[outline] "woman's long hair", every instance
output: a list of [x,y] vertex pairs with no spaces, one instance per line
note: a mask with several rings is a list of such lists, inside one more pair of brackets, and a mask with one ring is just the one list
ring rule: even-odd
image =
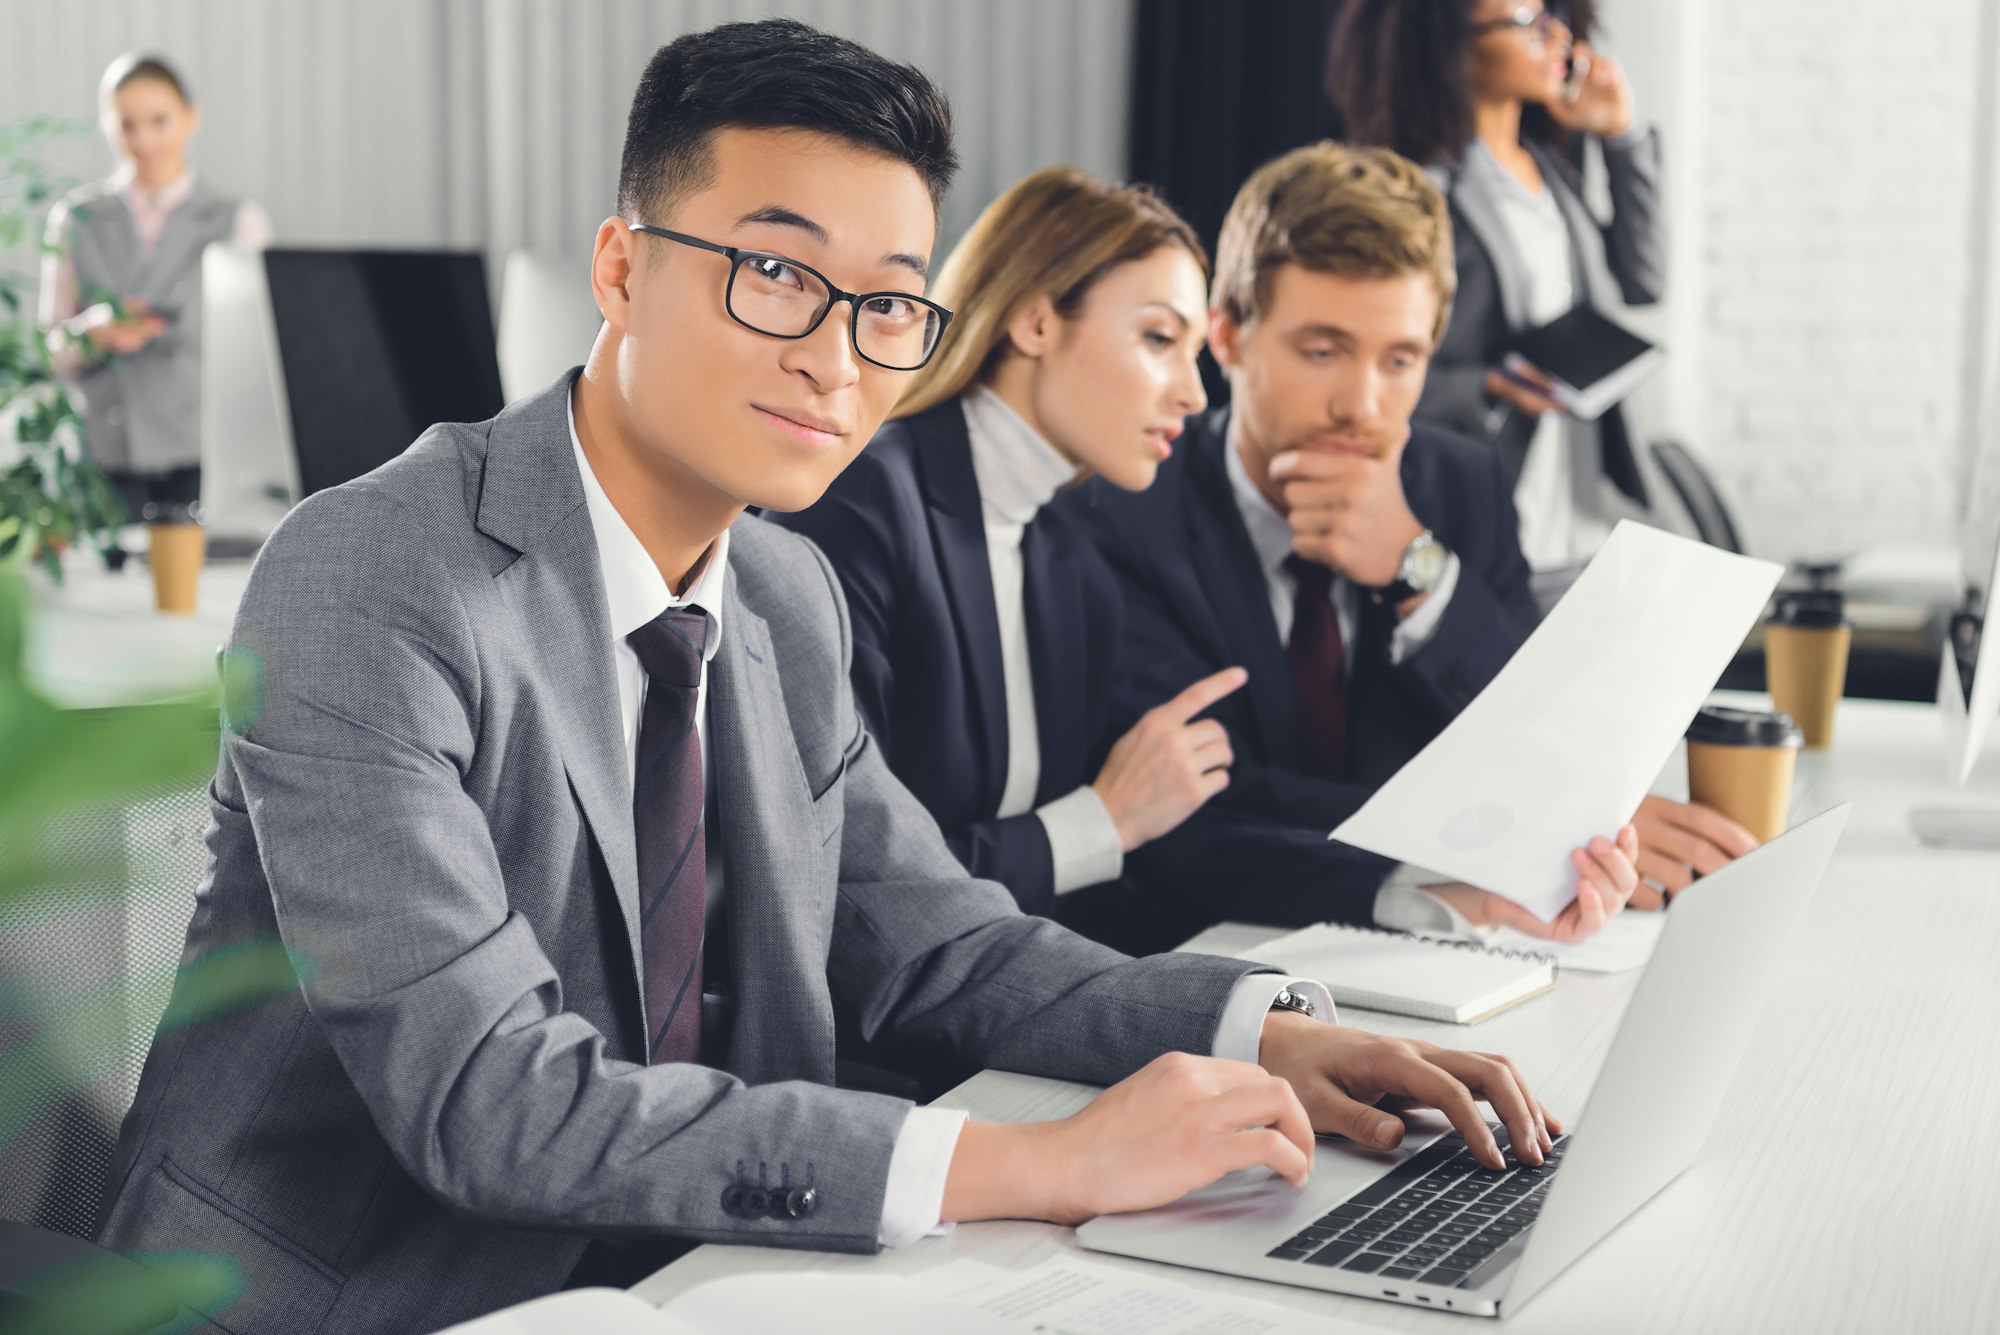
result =
[[[1330,42],[1325,89],[1342,116],[1346,142],[1387,147],[1422,165],[1455,163],[1475,135],[1468,65],[1475,37],[1470,18],[1473,0],[1347,0]],[[1541,106],[1530,104],[1523,109],[1522,138],[1570,150],[1570,139]],[[1588,41],[1595,26],[1595,0],[1572,0],[1567,4],[1550,6],[1579,42]]]
[[1148,256],[1164,245],[1182,245],[1208,274],[1208,259],[1193,229],[1148,187],[1110,184],[1072,166],[1040,170],[1009,189],[985,209],[942,265],[930,295],[955,313],[936,355],[913,379],[893,415],[909,417],[958,397],[989,378],[1011,347],[1007,325],[1022,303],[1047,294],[1059,316],[1073,319],[1093,283],[1116,266]]

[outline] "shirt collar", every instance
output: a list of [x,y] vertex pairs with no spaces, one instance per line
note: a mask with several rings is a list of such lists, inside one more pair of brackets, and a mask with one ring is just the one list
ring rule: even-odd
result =
[[675,596],[651,557],[603,490],[582,448],[575,424],[573,384],[566,405],[569,433],[597,545],[612,633],[618,642],[672,607],[700,607],[713,622],[705,644],[704,660],[713,660],[721,639],[723,600],[730,533],[726,528],[709,549],[704,566],[684,596]]
[[138,183],[135,169],[128,163],[124,163],[113,173],[113,183],[129,207],[142,206],[153,212],[167,212],[176,208],[187,199],[195,184],[195,172],[190,168],[185,168],[176,178],[155,190],[149,190]]
[[1065,458],[996,393],[984,386],[969,391],[961,400],[970,438],[973,467],[984,511],[995,520],[1024,525],[1032,520],[1038,511],[1078,477],[1080,470]]
[[1239,418],[1232,412],[1225,434],[1224,451],[1232,495],[1241,514],[1253,547],[1267,575],[1280,571],[1284,561],[1292,552],[1292,534],[1286,518],[1257,487],[1242,459],[1239,447]]

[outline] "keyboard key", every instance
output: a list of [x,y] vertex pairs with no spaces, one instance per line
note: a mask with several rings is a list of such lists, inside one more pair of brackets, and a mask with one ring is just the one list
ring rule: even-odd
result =
[[1408,1246],[1422,1241],[1425,1236],[1425,1230],[1399,1229],[1388,1234],[1383,1238],[1383,1242],[1396,1244],[1400,1247]]
[[1455,1286],[1463,1280],[1467,1270],[1446,1266],[1433,1269],[1422,1276],[1422,1282],[1450,1287]]
[[1371,1274],[1395,1259],[1393,1255],[1371,1252],[1357,1256],[1344,1263],[1340,1268],[1358,1273]]
[[1436,1231],[1439,1235],[1449,1237],[1468,1237],[1478,1230],[1472,1223],[1453,1221],[1440,1225]]
[[1359,1244],[1342,1240],[1329,1243],[1306,1258],[1308,1264],[1331,1267],[1338,1265],[1359,1250]]
[[1419,1206],[1431,1197],[1432,1193],[1420,1185],[1416,1185],[1406,1189],[1391,1199],[1387,1206],[1406,1205],[1414,1207]]
[[1301,1260],[1310,1254],[1311,1246],[1299,1247],[1286,1244],[1273,1249],[1265,1255],[1270,1258],[1284,1260]]
[[1450,1249],[1444,1246],[1426,1243],[1409,1249],[1401,1259],[1407,1264],[1427,1267],[1442,1263],[1450,1253]]
[[1387,1279],[1414,1279],[1422,1272],[1418,1269],[1398,1266],[1386,1268],[1379,1272],[1379,1277]]
[[1500,1215],[1508,1208],[1504,1202],[1496,1202],[1488,1200],[1481,1200],[1469,1204],[1464,1207],[1464,1215],[1495,1217]]
[[1336,1235],[1336,1230],[1315,1225],[1302,1229],[1292,1241],[1297,1242],[1308,1241],[1321,1242],[1329,1240]]
[[1415,1212],[1410,1218],[1413,1223],[1432,1224],[1442,1223],[1456,1216],[1457,1211],[1453,1208],[1441,1207],[1433,1207]]
[[1331,1226],[1337,1223],[1343,1224],[1349,1221],[1357,1220],[1368,1216],[1370,1212],[1366,1207],[1348,1204],[1342,1204],[1325,1215],[1317,1222],[1324,1226]]
[[1487,1194],[1488,1198],[1498,1197],[1505,1199],[1511,1199],[1526,1195],[1531,1191],[1533,1184],[1528,1181],[1516,1178],[1511,1178],[1495,1185]]

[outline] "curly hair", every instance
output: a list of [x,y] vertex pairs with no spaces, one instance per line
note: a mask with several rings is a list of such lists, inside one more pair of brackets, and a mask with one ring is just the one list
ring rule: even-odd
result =
[[[1422,165],[1455,163],[1475,133],[1468,66],[1475,37],[1471,20],[1474,0],[1347,0],[1331,39],[1326,70],[1326,92],[1341,113],[1349,142],[1387,147]],[[1569,137],[1540,106],[1524,107],[1523,137],[1568,150]],[[1588,41],[1595,27],[1595,0],[1570,0],[1566,5],[1551,4],[1578,42]]]

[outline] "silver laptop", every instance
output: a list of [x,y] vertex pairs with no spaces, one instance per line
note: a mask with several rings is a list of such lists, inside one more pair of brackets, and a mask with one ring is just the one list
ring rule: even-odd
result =
[[1078,1240],[1088,1248],[1200,1269],[1462,1313],[1496,1316],[1512,1313],[1690,1165],[1705,1140],[1794,935],[1846,823],[1849,807],[1843,803],[1702,880],[1676,897],[1657,948],[1632,997],[1586,1106],[1545,1166],[1494,1171],[1478,1167],[1456,1133],[1412,1135],[1393,1157],[1322,1139],[1308,1186],[1296,1191],[1264,1172],[1236,1174],[1161,1210],[1098,1218],[1079,1229]]

